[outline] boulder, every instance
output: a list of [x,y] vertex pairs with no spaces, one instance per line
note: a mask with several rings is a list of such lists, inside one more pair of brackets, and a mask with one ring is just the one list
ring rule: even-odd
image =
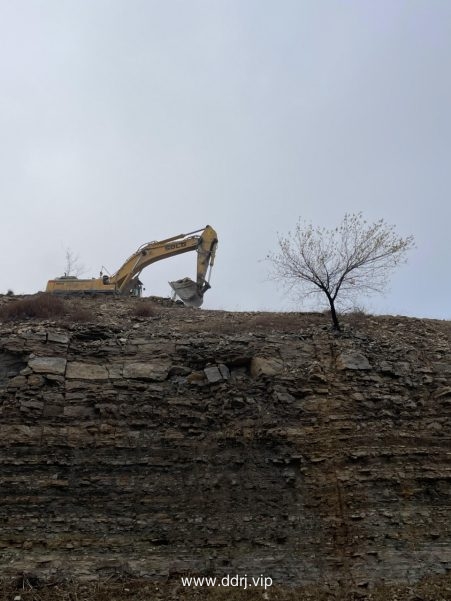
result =
[[370,370],[371,366],[366,356],[356,351],[347,351],[340,354],[337,359],[336,363],[338,370]]
[[28,376],[27,381],[28,385],[32,388],[38,388],[44,385],[46,381],[44,377],[38,374],[32,374]]
[[257,377],[261,375],[270,376],[275,375],[279,373],[283,370],[283,362],[279,359],[275,358],[255,357],[251,360],[250,367],[250,372],[253,377]]
[[66,368],[66,359],[59,357],[35,357],[30,359],[28,363],[29,367],[36,373],[48,373],[55,374],[64,375]]
[[209,383],[214,383],[219,382],[223,380],[223,377],[218,367],[216,366],[210,366],[203,369],[204,373]]
[[42,412],[42,411],[44,407],[44,403],[42,401],[31,399],[27,399],[29,400],[25,400],[20,403],[20,411],[25,413],[32,412]]
[[8,387],[11,388],[20,388],[26,385],[27,383],[27,379],[24,375],[19,375],[12,378],[8,381]]
[[90,363],[86,363],[74,361],[68,363],[66,373],[66,378],[70,379],[91,380],[104,380],[110,378],[107,369],[101,365]]
[[223,379],[226,380],[230,378],[230,371],[227,365],[221,363],[221,364],[218,365],[218,367]]
[[47,334],[47,341],[62,344],[68,344],[69,342],[69,337],[67,334],[60,332],[49,331]]
[[125,378],[140,379],[158,381],[162,381],[167,378],[171,367],[171,362],[167,360],[159,360],[161,361],[143,362],[137,362],[125,364],[123,370],[123,377]]

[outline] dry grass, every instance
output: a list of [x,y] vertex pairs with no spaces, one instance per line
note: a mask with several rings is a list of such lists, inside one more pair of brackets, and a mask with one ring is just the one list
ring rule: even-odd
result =
[[46,293],[39,293],[27,298],[16,300],[12,300],[5,304],[0,309],[0,318],[6,321],[17,321],[25,319],[40,318],[48,318],[59,317],[65,314],[66,308],[64,301],[61,299]]
[[363,327],[373,315],[367,313],[363,308],[356,308],[352,311],[344,314],[339,317],[341,323],[346,324],[353,328]]
[[262,313],[255,316],[249,321],[253,328],[262,330],[263,331],[275,331],[289,333],[299,331],[305,321],[305,317],[303,318],[302,314],[296,313]]
[[219,334],[232,334],[252,332],[261,333],[298,333],[307,326],[318,325],[322,325],[328,323],[322,314],[316,313],[269,313],[252,314],[238,314],[208,321],[208,331]]
[[75,323],[93,321],[95,318],[93,311],[88,308],[52,295],[47,293],[39,293],[32,296],[7,302],[0,307],[0,319],[6,321],[19,321],[33,319],[54,319],[60,321],[71,323]]
[[132,315],[136,317],[155,317],[158,313],[158,309],[154,302],[149,301],[139,302],[139,303],[135,305],[132,311]]
[[71,323],[91,321],[95,318],[93,312],[87,308],[74,303],[68,302],[60,298],[47,293],[39,293],[32,296],[7,302],[0,307],[0,319],[7,321],[18,321],[32,319],[54,319],[66,321]]

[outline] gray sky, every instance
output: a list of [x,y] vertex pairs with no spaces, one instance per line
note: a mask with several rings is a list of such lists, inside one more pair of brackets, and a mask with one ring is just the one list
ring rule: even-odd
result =
[[[2,211],[0,246],[3,255],[0,292],[30,293],[43,289],[48,279],[63,274],[67,246],[77,253],[86,267],[85,277],[96,276],[103,264],[112,272],[142,243],[212,225],[221,239],[215,267],[204,307],[235,310],[294,310],[298,307],[267,276],[266,253],[276,248],[277,233],[286,233],[299,218],[332,227],[347,212],[362,211],[369,221],[384,217],[401,235],[414,234],[418,247],[393,277],[388,294],[363,302],[371,311],[451,319],[450,227],[451,223],[451,6],[450,0],[108,0],[0,0],[0,199]],[[169,295],[168,280],[195,275],[195,255],[191,253],[148,267],[141,276],[148,294]]]

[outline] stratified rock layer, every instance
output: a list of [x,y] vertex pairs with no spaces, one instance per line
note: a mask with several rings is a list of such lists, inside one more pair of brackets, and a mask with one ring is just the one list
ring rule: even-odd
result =
[[364,318],[359,325],[346,324],[342,336],[333,335],[324,315],[269,316],[162,308],[150,319],[129,318],[126,301],[102,305],[93,323],[65,326],[51,321],[1,325],[0,348],[0,569],[3,574],[31,573],[46,577],[56,573],[96,578],[116,570],[145,578],[179,573],[270,575],[276,583],[301,585],[346,581],[358,586],[380,582],[409,582],[432,573],[443,573],[451,567],[450,513],[451,497],[451,365],[448,323],[402,318]]

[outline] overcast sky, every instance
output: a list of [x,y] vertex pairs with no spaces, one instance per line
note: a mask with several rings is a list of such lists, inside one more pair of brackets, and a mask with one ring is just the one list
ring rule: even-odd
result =
[[[0,277],[0,292],[32,293],[44,289],[47,279],[63,274],[66,248],[72,249],[86,267],[85,277],[97,276],[103,264],[113,273],[140,244],[211,225],[217,230],[220,242],[210,290],[203,307],[234,310],[294,310],[299,309],[267,275],[266,254],[277,247],[277,234],[289,231],[300,217],[319,225],[334,226],[346,212],[362,211],[369,221],[383,218],[402,235],[414,234],[417,248],[393,276],[388,294],[362,302],[375,312],[451,319],[451,202],[451,1],[445,0],[0,0],[0,179],[2,271]],[[195,276],[195,254],[190,253],[148,267],[141,275],[148,294],[169,295],[168,280]]]

